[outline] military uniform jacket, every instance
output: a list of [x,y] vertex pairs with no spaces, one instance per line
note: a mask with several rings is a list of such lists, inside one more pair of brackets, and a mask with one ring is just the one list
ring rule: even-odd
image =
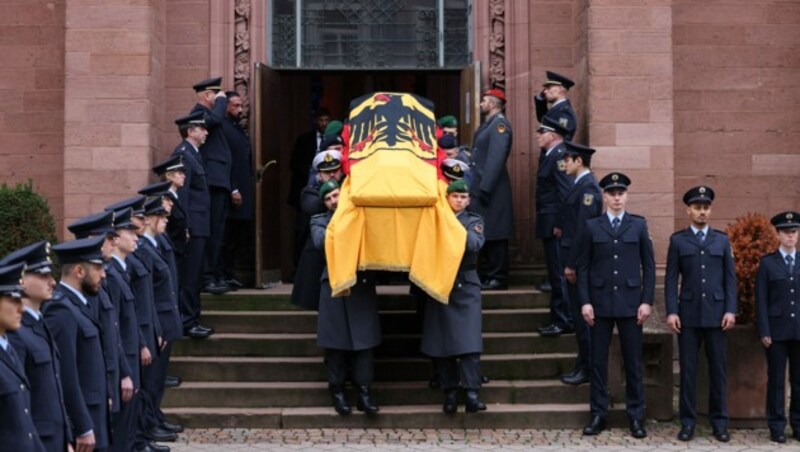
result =
[[228,214],[228,218],[243,220],[252,220],[254,215],[255,180],[253,174],[253,166],[250,140],[239,122],[227,116],[222,122],[222,130],[231,151],[231,191],[238,190],[242,197],[242,204],[238,207],[231,205]]
[[800,267],[796,263],[790,274],[780,251],[776,251],[763,257],[760,262],[756,282],[756,294],[757,322],[759,337],[771,337],[773,341],[800,341]]
[[[294,305],[310,310],[317,310],[319,305],[321,277],[325,264],[325,258],[323,252],[315,247],[310,239],[305,244],[300,255],[295,276],[295,282],[292,289],[291,300]],[[323,213],[327,210],[319,195],[319,187],[315,185],[309,185],[302,190],[300,196],[300,211],[298,215],[303,215],[308,223],[311,216]]]
[[136,302],[136,311],[139,328],[140,347],[147,347],[152,356],[157,356],[159,349],[157,345],[161,330],[155,309],[153,279],[151,272],[142,258],[142,252],[139,247],[135,252],[126,257],[127,271],[130,277],[131,286]]
[[427,297],[422,333],[421,352],[432,357],[447,357],[473,353],[481,353],[483,349],[480,281],[476,269],[479,252],[485,241],[483,234],[483,219],[479,216],[464,210],[456,216],[467,231],[467,242],[465,252],[448,301],[446,305]]
[[[378,314],[374,275],[370,272],[357,272],[357,283],[351,289],[350,295],[345,297],[332,297],[327,268],[322,271],[317,331],[317,346],[324,348],[343,350],[362,350],[374,348],[381,342],[381,328]],[[325,230],[333,214],[329,212],[311,217],[311,237],[313,245],[320,250],[324,250]]]
[[125,357],[119,333],[118,315],[107,289],[107,280],[104,280],[97,296],[86,296],[93,309],[101,326],[101,341],[103,345],[106,364],[109,397],[112,401],[112,413],[118,413],[121,406],[120,382],[122,378],[130,377],[131,370]]
[[501,240],[510,239],[514,234],[512,199],[510,179],[506,164],[511,151],[512,143],[512,132],[511,125],[502,113],[498,113],[484,121],[474,134],[471,171],[472,182],[470,186],[471,202],[471,210],[487,219],[484,232],[486,240]]
[[43,318],[38,321],[28,312],[23,312],[21,329],[8,333],[8,339],[24,368],[25,374],[30,384],[30,411],[35,428],[45,447],[50,452],[61,452],[66,450],[66,445],[72,438],[64,398],[60,374],[60,354],[46,325]]
[[185,251],[185,247],[187,242],[187,234],[188,230],[187,223],[187,215],[184,209],[182,199],[179,197],[177,201],[173,203],[173,207],[170,213],[166,230],[166,234],[169,238],[172,244],[173,251],[178,259],[182,257]]
[[31,386],[21,366],[21,358],[15,357],[16,363],[12,362],[10,353],[16,353],[12,348],[7,352],[0,348],[0,412],[2,416],[2,422],[0,422],[0,451],[6,452],[33,451],[37,452],[46,450],[37,433],[31,414],[31,403],[30,396]]
[[177,286],[173,279],[172,268],[162,254],[162,250],[156,248],[148,238],[144,237],[139,241],[138,255],[151,271],[153,283],[153,297],[155,310],[161,330],[161,338],[171,342],[182,338],[182,323],[178,307],[178,297]]
[[205,123],[208,132],[207,139],[200,149],[201,158],[205,168],[209,187],[215,187],[231,191],[232,155],[224,134],[222,130],[222,123],[226,121],[228,101],[226,97],[216,98],[213,110],[197,103],[189,114],[203,111]]
[[589,173],[580,178],[572,187],[565,200],[559,220],[559,226],[562,230],[561,246],[568,249],[564,256],[565,266],[574,269],[578,269],[578,261],[582,250],[577,244],[577,240],[584,232],[587,220],[599,216],[602,209],[602,197],[601,192],[593,173]]
[[179,201],[186,215],[186,225],[190,234],[196,237],[210,237],[210,207],[211,203],[208,185],[206,177],[206,171],[199,159],[201,159],[192,144],[185,140],[174,149],[173,155],[180,155],[183,159],[185,178],[184,186],[178,190]]
[[[737,305],[737,285],[734,262],[730,243],[727,236],[722,232],[708,228],[708,235],[702,243],[689,228],[672,234],[668,250],[665,280],[665,295],[666,313],[679,315],[683,327],[719,328],[725,313],[736,313]],[[679,275],[681,280],[679,293],[678,286]]]
[[544,149],[540,155],[536,186],[536,238],[553,238],[553,228],[557,226],[559,211],[574,184],[573,178],[567,175],[564,160],[565,156],[563,143],[559,143],[550,150],[548,155]]
[[73,436],[77,438],[90,430],[94,431],[97,448],[107,447],[109,442],[108,384],[104,358],[100,324],[93,314],[89,305],[85,305],[72,291],[59,284],[54,291],[53,299],[45,303],[43,311],[46,323],[51,332],[60,352],[60,373],[65,390],[64,395],[67,412],[73,428]]
[[111,259],[106,271],[107,275],[106,281],[109,294],[116,311],[124,356],[130,369],[130,373],[135,389],[141,388],[140,362],[140,334],[136,309],[136,302],[134,294],[130,286],[130,276],[115,259]]
[[578,243],[584,253],[579,262],[578,280],[579,300],[581,304],[592,304],[596,316],[614,318],[636,317],[641,303],[653,304],[655,287],[655,265],[653,248],[645,218],[626,212],[615,232],[607,215],[603,215],[587,220],[585,230]]
[[175,253],[175,248],[171,239],[167,234],[161,234],[155,237],[159,247],[158,249],[161,255],[168,264],[172,278],[175,292],[179,294],[179,279],[177,261]]
[[534,98],[536,110],[537,118],[540,124],[545,117],[549,117],[562,125],[568,132],[564,139],[572,142],[577,128],[577,117],[573,108],[568,98],[548,108],[547,100],[539,95]]

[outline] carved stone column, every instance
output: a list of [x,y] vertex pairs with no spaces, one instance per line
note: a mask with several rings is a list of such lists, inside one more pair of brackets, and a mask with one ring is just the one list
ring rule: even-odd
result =
[[254,63],[252,58],[251,45],[251,27],[252,7],[251,0],[236,0],[234,8],[234,72],[233,76],[234,84],[234,90],[241,95],[244,105],[241,124],[246,130],[248,129],[250,110],[250,92],[251,70]]
[[505,0],[490,0],[489,5],[490,26],[489,35],[489,66],[488,70],[489,76],[489,86],[505,89],[506,85],[506,78],[505,59],[506,51],[505,46],[506,4]]

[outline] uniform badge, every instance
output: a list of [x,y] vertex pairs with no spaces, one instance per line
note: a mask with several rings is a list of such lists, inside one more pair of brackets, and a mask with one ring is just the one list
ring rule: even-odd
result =
[[793,212],[792,214],[791,212],[786,214],[786,219],[788,220],[792,220],[793,218]]
[[567,128],[569,124],[569,119],[565,117],[563,117],[559,119],[559,123],[562,127]]
[[612,175],[611,179],[616,182],[617,180],[618,182],[619,176],[619,175],[615,173],[613,174]]
[[453,172],[456,173],[461,173],[461,169],[460,165],[454,165],[452,169]]
[[497,127],[497,129],[498,133],[503,134],[506,132],[506,127],[504,123],[499,123]]
[[557,160],[558,169],[563,172],[564,171],[566,171],[566,164],[564,160],[559,160],[558,162]]
[[331,155],[330,154],[326,154],[324,157],[324,161],[327,163],[333,162],[332,161],[333,159]]
[[474,229],[477,233],[482,234],[483,232],[483,225],[481,224],[477,224],[474,228]]
[[590,194],[585,194],[583,200],[583,204],[586,206],[591,206],[593,202],[594,199],[592,195]]

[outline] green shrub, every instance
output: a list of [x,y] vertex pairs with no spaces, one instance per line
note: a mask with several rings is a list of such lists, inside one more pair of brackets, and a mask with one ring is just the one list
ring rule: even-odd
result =
[[14,250],[31,243],[43,240],[56,241],[55,223],[46,200],[41,196],[34,192],[32,186],[32,180],[12,187],[5,184],[0,185],[0,258]]

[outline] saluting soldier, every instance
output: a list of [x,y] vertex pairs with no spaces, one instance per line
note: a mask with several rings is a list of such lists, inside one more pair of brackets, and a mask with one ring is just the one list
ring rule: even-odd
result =
[[[371,415],[378,413],[379,408],[373,401],[370,390],[374,373],[373,350],[381,341],[381,328],[378,313],[375,286],[375,279],[371,272],[358,272],[356,284],[352,288],[349,296],[332,298],[326,265],[322,273],[317,331],[317,345],[324,349],[329,385],[334,409],[341,415],[351,414],[351,408],[344,391],[344,385],[348,372],[348,363],[351,367],[351,379],[357,388],[357,409]],[[311,220],[311,237],[313,245],[324,252],[326,229],[338,204],[339,184],[334,180],[329,180],[320,186],[319,195],[328,210],[326,213],[313,216]]]
[[513,236],[513,211],[510,179],[506,164],[510,154],[513,140],[511,125],[503,114],[506,98],[503,91],[495,88],[484,92],[480,104],[481,111],[485,116],[484,123],[475,131],[472,156],[472,183],[470,187],[471,210],[485,218],[485,242],[482,252],[486,257],[487,264],[482,274],[482,290],[506,290],[509,264],[508,240]]
[[704,343],[709,366],[709,417],[714,437],[721,442],[728,442],[731,438],[727,428],[729,417],[727,409],[726,350],[725,332],[734,327],[737,305],[736,272],[730,243],[725,233],[709,228],[710,208],[716,194],[709,186],[698,186],[687,191],[683,196],[691,226],[671,235],[668,251],[665,281],[665,300],[668,325],[678,336],[680,371],[680,392],[679,415],[681,426],[677,439],[687,442],[693,438],[697,419],[696,406],[696,378],[699,347]]
[[103,247],[106,237],[101,235],[88,238],[64,242],[52,247],[61,266],[62,279],[54,290],[53,299],[45,304],[43,310],[46,322],[61,353],[60,370],[64,388],[78,388],[77,390],[64,392],[65,403],[76,441],[77,450],[105,450],[109,445],[110,436],[109,427],[110,421],[109,412],[108,379],[103,351],[101,325],[87,297],[97,295],[101,289],[101,283],[105,277]]
[[578,297],[577,279],[578,262],[581,251],[577,238],[583,234],[587,220],[599,216],[602,209],[602,200],[599,187],[591,169],[591,158],[595,150],[585,146],[570,142],[565,142],[565,156],[564,161],[567,175],[575,179],[560,211],[559,226],[562,231],[560,251],[561,265],[564,269],[565,290],[562,294],[567,300],[574,326],[578,352],[573,372],[561,376],[561,381],[566,384],[577,385],[588,383],[591,369],[590,354],[590,332],[581,312],[581,304]]
[[642,347],[643,325],[651,312],[655,289],[655,265],[653,248],[645,218],[626,211],[630,179],[622,173],[612,172],[599,181],[606,207],[606,214],[586,220],[586,228],[578,243],[584,249],[579,266],[579,294],[583,317],[591,329],[591,354],[592,366],[590,396],[591,421],[583,430],[584,435],[595,435],[605,429],[609,400],[607,386],[608,356],[615,325],[618,331],[626,378],[626,411],[632,436],[638,440],[647,436],[644,426],[645,402],[642,363]]
[[483,350],[480,280],[477,273],[477,264],[478,254],[484,242],[483,231],[483,221],[481,217],[466,210],[470,202],[469,188],[463,178],[452,182],[447,189],[449,203],[458,220],[467,231],[466,248],[447,304],[443,304],[427,296],[423,325],[421,349],[422,353],[434,358],[440,384],[445,394],[442,410],[449,415],[457,411],[459,380],[465,391],[467,412],[477,412],[486,409],[486,405],[479,400],[479,391],[481,386],[480,363],[480,355]]
[[4,388],[0,401],[0,451],[30,451],[37,452],[46,450],[39,437],[31,413],[31,385],[25,373],[22,361],[8,339],[7,334],[20,328],[23,309],[21,299],[22,286],[21,280],[25,266],[23,263],[0,267],[0,387]]
[[770,221],[776,229],[780,245],[777,251],[766,255],[761,259],[756,280],[756,304],[758,333],[765,348],[768,366],[767,401],[767,422],[770,433],[771,440],[778,443],[786,443],[785,388],[787,359],[789,363],[789,376],[791,395],[789,422],[792,428],[792,436],[800,441],[800,301],[797,296],[800,292],[800,274],[797,263],[797,243],[800,226],[800,212],[786,211],[774,216]]
[[551,71],[547,71],[543,89],[534,99],[536,110],[537,118],[540,123],[544,123],[544,118],[549,117],[563,127],[567,132],[564,138],[568,141],[573,141],[577,128],[577,117],[574,110],[566,96],[569,89],[574,86],[574,82],[568,78],[562,75]]
[[[20,329],[7,334],[8,339],[14,348],[30,383],[31,415],[45,449],[49,452],[64,452],[72,441],[72,435],[64,403],[64,395],[60,373],[60,354],[51,334],[44,321],[41,309],[43,303],[52,298],[55,281],[52,276],[53,266],[49,256],[50,244],[46,241],[40,241],[16,250],[0,260],[0,267],[22,263],[26,265],[23,281],[22,301],[24,310]],[[73,390],[78,388],[67,388]]]
[[538,329],[542,336],[556,336],[573,331],[573,322],[568,303],[563,294],[563,270],[559,256],[559,240],[563,231],[559,228],[559,213],[573,185],[573,181],[566,171],[564,144],[564,137],[567,133],[566,129],[551,117],[545,117],[537,130],[537,143],[540,149],[536,188],[536,237],[542,240],[549,283],[551,287],[550,302],[551,324]]

